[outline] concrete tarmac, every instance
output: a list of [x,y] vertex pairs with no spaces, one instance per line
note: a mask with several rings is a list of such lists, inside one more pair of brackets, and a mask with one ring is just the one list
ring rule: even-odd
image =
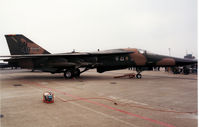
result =
[[[114,76],[119,76],[127,73],[131,73],[134,71],[127,70],[111,71],[100,74],[93,70],[88,71],[82,74],[80,78],[75,79],[64,79],[62,74],[56,74],[52,75],[48,73],[35,72],[31,72],[28,70],[0,70],[0,92],[1,96],[0,100],[1,110],[0,115],[1,127],[197,127],[197,75],[176,75],[161,71],[142,71],[143,79],[130,78],[126,77],[122,78],[114,78]],[[45,91],[51,91],[55,93],[55,103],[49,104],[43,103],[42,96]]]

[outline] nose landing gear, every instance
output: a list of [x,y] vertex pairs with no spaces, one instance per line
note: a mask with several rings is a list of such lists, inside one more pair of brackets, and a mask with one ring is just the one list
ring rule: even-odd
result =
[[136,77],[137,79],[141,79],[142,78],[141,71],[142,73],[142,68],[136,68],[136,73],[137,71]]
[[139,79],[143,78],[142,77],[142,76],[139,72],[137,75],[136,73],[136,78]]

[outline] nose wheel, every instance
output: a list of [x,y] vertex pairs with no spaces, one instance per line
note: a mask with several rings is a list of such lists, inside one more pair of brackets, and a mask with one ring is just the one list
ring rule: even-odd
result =
[[142,75],[140,73],[142,72],[142,68],[136,68],[137,73],[136,76],[137,79],[141,79],[142,77]]
[[142,76],[139,72],[137,75],[136,73],[136,78],[139,79],[143,78],[142,77]]

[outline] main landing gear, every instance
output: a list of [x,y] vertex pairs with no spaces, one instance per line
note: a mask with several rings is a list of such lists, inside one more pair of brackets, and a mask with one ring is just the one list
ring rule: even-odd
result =
[[79,68],[75,68],[77,69],[68,69],[64,70],[64,77],[68,79],[70,79],[74,77],[77,77],[75,78],[80,77],[80,74],[90,69],[88,68],[86,68],[82,71],[81,72]]
[[141,79],[142,78],[141,71],[142,73],[142,69],[140,68],[136,68],[137,73],[136,76],[137,79]]
[[65,71],[64,72],[64,77],[70,79],[74,77],[80,77],[80,72],[81,74],[80,69],[76,68],[78,69],[72,70],[74,69],[69,69]]

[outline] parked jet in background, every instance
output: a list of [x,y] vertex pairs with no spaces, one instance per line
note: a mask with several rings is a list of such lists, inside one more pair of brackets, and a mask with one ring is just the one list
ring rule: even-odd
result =
[[12,63],[0,63],[0,69],[6,68],[11,69],[19,69],[18,66]]
[[[75,52],[55,54],[51,54],[46,50],[39,46],[29,39],[22,35],[19,34],[15,35],[5,35],[9,48],[11,55],[9,56],[1,56],[4,57],[11,57],[3,60],[18,66],[22,68],[26,68],[34,70],[40,70],[44,72],[49,72],[53,74],[56,73],[64,73],[64,77],[66,78],[79,77],[81,73],[91,69],[97,68],[97,72],[102,73],[108,71],[128,68],[131,67],[136,67],[137,73],[136,77],[141,79],[142,75],[140,73],[147,68],[156,67],[167,67],[182,66],[197,63],[197,60],[192,60],[172,57],[149,53],[146,51],[133,48],[120,49],[116,49],[94,52]],[[83,68],[82,72],[79,68]]]
[[10,67],[8,63],[0,63],[0,68],[6,68],[11,67],[11,65]]

